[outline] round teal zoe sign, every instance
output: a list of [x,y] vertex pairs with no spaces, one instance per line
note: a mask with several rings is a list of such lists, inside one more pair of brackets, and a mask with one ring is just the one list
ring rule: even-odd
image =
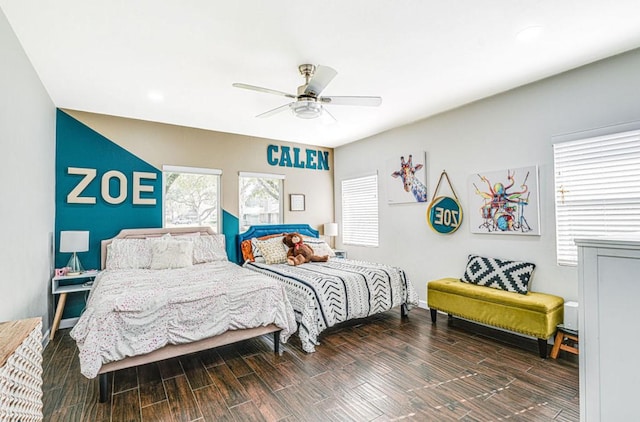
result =
[[455,198],[441,196],[434,199],[429,206],[427,210],[427,220],[430,227],[435,231],[442,234],[449,234],[455,232],[460,226],[462,219],[462,210],[460,205]]

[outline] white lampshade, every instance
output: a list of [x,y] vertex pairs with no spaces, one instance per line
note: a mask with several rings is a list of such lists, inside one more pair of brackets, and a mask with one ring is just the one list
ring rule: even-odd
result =
[[338,235],[338,224],[336,223],[325,223],[324,226],[324,235],[327,236],[334,237]]
[[60,234],[59,252],[63,253],[68,252],[85,252],[89,250],[89,231],[61,231]]

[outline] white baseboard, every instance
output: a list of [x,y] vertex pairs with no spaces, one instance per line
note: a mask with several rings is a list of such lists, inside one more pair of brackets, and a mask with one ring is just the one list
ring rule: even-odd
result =
[[75,326],[79,319],[79,317],[74,317],[76,318],[72,318],[62,319],[60,322],[59,329],[63,329],[72,328]]
[[[59,329],[65,329],[74,327],[78,321],[79,317],[69,318],[60,320]],[[41,342],[43,349],[46,348],[50,341],[51,326],[44,334]]]
[[46,348],[50,341],[50,329],[47,329],[43,336],[42,340],[41,341],[43,350]]

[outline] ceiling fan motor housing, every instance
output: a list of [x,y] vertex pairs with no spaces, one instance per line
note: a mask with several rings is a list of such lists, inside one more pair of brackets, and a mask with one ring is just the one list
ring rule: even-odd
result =
[[299,71],[301,75],[305,77],[306,81],[307,84],[315,72],[316,68],[316,66],[312,64],[301,64],[303,65],[299,65]]

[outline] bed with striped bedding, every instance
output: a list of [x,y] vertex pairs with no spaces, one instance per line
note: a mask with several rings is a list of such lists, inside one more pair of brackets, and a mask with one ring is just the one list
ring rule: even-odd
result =
[[328,262],[315,262],[294,266],[246,261],[243,267],[278,280],[284,285],[288,299],[293,307],[298,325],[298,333],[304,350],[310,353],[315,351],[315,346],[319,344],[319,336],[325,329],[349,320],[363,318],[387,311],[398,306],[402,307],[403,316],[410,309],[418,305],[418,296],[413,286],[407,278],[403,270],[388,265],[331,257]]

